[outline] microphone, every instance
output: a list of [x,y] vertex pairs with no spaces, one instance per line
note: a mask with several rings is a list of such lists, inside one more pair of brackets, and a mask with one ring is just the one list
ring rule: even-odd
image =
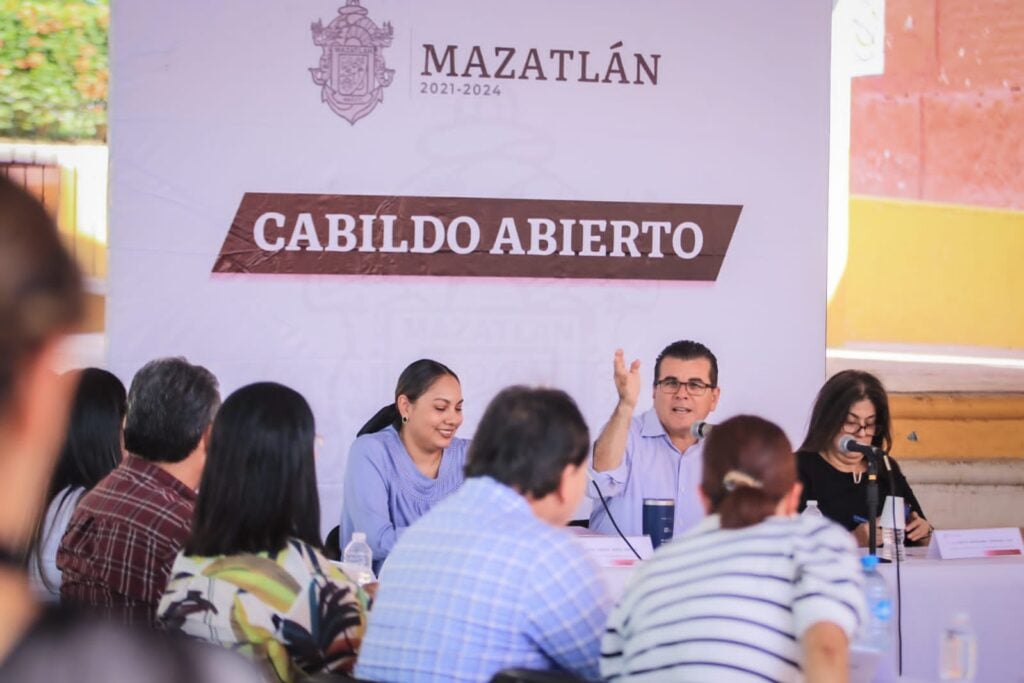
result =
[[704,421],[698,421],[692,425],[690,431],[692,436],[697,439],[705,439],[711,432],[715,425]]
[[869,458],[874,458],[886,455],[882,450],[870,445],[864,445],[860,443],[852,436],[847,435],[840,438],[839,447],[842,452],[848,454],[856,452],[861,454]]

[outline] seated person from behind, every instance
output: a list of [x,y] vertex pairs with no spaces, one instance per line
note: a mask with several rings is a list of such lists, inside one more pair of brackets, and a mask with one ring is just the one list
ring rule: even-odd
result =
[[366,595],[320,553],[319,509],[314,460],[315,425],[309,405],[300,394],[277,383],[258,383],[241,388],[226,399],[213,424],[206,465],[199,490],[191,536],[175,560],[170,581],[157,611],[164,626],[244,653],[265,666],[272,680],[292,681],[317,672],[351,672],[365,624]]
[[791,444],[779,427],[757,416],[738,416],[719,424],[706,440],[700,496],[710,515],[692,529],[662,547],[635,572],[624,598],[611,615],[602,645],[601,672],[606,679],[622,680],[733,681],[834,681],[847,680],[849,644],[864,616],[861,572],[854,540],[840,527],[825,519],[795,516],[800,490]]
[[[619,402],[594,445],[592,475],[621,531],[627,535],[640,535],[643,530],[643,502],[645,498],[671,499],[675,501],[674,535],[678,535],[698,522],[705,515],[697,491],[701,478],[703,444],[691,431],[694,424],[704,421],[717,406],[719,398],[717,359],[707,347],[695,341],[677,341],[664,348],[655,362],[652,409],[637,417],[633,416],[641,385],[638,359],[627,370],[622,350],[615,351],[614,376]],[[617,533],[593,484],[586,492],[593,502],[589,525],[591,530],[605,534]]]
[[0,681],[24,683],[71,681],[78,683],[181,683],[251,683],[259,673],[232,653],[144,629],[130,629],[54,603],[39,604],[31,588],[23,556],[44,508],[48,483],[54,481],[53,472],[64,438],[79,372],[56,374],[52,369],[67,362],[64,349],[84,309],[82,282],[77,268],[43,205],[0,173],[0,473]]
[[458,378],[447,366],[432,360],[422,358],[408,366],[400,375],[395,392],[395,401],[381,409],[361,429],[349,452],[344,482],[340,547],[345,548],[354,532],[364,532],[373,554],[374,571],[378,571],[397,540],[411,524],[462,484],[465,459],[469,441],[454,436],[463,420],[463,399]]
[[596,678],[600,639],[610,604],[599,570],[564,527],[582,498],[587,479],[588,431],[580,411],[570,397],[559,390],[512,387],[499,392],[485,411],[469,451],[465,485],[417,521],[397,542],[385,566],[355,673],[361,678],[389,681],[487,681],[504,668],[559,669],[590,679]]
[[182,358],[166,358],[148,362],[134,376],[129,391],[125,430],[125,446],[128,453],[119,466],[80,500],[58,549],[57,564],[62,573],[61,600],[93,608],[129,624],[154,624],[156,607],[164,590],[175,557],[188,536],[195,498],[205,459],[209,427],[220,403],[218,381],[209,371]]
[[[870,373],[853,370],[845,370],[835,375],[824,384],[818,394],[813,408],[807,434],[797,454],[798,469],[803,488],[800,509],[805,508],[807,500],[817,500],[819,508],[824,515],[853,532],[861,546],[868,544],[866,460],[861,453],[843,453],[839,444],[843,437],[850,436],[863,445],[871,445],[888,452],[891,446],[891,421],[887,395],[880,381]],[[890,475],[897,493],[911,509],[906,522],[906,538],[910,544],[927,544],[932,528],[925,518],[922,508],[895,460],[890,455],[878,466],[879,505],[891,494]]]
[[122,461],[123,439],[123,421],[126,410],[126,391],[120,380],[110,372],[96,368],[87,368],[78,373],[79,381],[72,408],[67,437],[48,489],[46,514],[37,529],[29,555],[29,575],[37,596],[45,601],[59,601],[61,575],[56,566],[57,549],[73,512],[82,496],[113,470]]

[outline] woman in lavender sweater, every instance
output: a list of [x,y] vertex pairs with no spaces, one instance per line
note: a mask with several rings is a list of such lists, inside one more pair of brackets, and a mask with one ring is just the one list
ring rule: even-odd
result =
[[463,483],[463,472],[469,441],[455,436],[463,420],[463,401],[459,379],[450,368],[434,360],[420,359],[408,366],[400,375],[395,392],[395,401],[381,409],[360,430],[349,452],[344,483],[344,496],[341,523],[341,547],[345,547],[354,532],[364,532],[374,556],[374,570],[378,571],[393,546],[405,529],[442,499],[456,490]]

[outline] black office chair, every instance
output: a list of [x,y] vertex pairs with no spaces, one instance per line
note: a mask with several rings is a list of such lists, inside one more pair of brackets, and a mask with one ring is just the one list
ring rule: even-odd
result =
[[535,670],[516,668],[502,670],[493,676],[489,683],[583,683],[583,680],[569,673],[545,670]]

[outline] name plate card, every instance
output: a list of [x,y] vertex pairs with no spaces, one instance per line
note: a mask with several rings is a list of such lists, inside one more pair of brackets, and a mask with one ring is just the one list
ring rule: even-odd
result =
[[936,559],[955,559],[1006,556],[1024,556],[1024,547],[1019,528],[1003,528],[950,530],[934,530],[928,550],[928,557]]
[[[577,539],[600,567],[632,567],[640,562],[619,536],[590,534],[578,534]],[[653,554],[653,547],[649,536],[627,536],[629,542],[644,561]]]

